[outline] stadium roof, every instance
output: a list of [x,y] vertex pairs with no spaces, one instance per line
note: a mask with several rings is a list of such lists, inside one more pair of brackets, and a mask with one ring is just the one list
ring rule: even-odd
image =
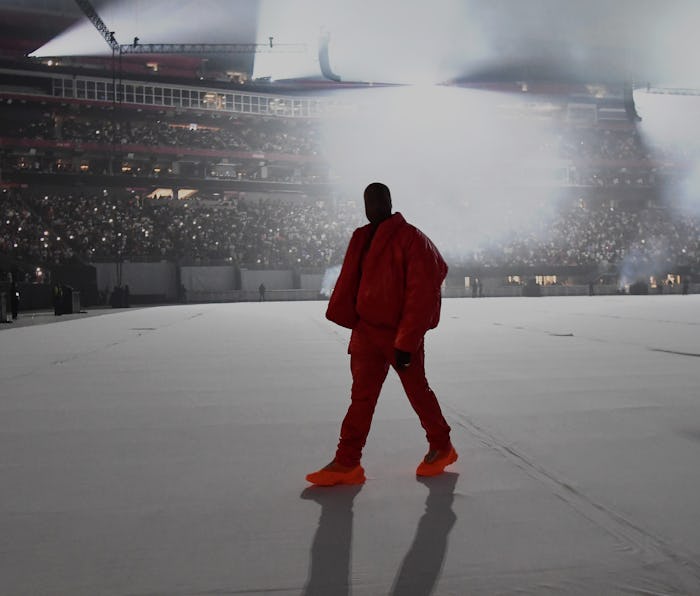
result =
[[[303,57],[282,51],[263,54],[233,54],[212,57],[224,67],[244,71],[251,77],[311,78],[320,76],[317,41],[323,33],[329,36],[329,60],[333,71],[346,81],[397,82],[434,82],[448,80],[541,80],[607,82],[628,80],[660,86],[700,88],[700,69],[694,59],[700,49],[700,39],[694,29],[700,15],[700,5],[694,0],[568,0],[437,0],[430,2],[411,0],[356,0],[352,3],[333,0],[97,0],[92,3],[121,44],[130,43],[137,36],[141,43],[266,43],[271,36],[277,44],[305,44],[309,51]],[[73,1],[0,0],[0,51],[44,55],[109,53],[109,47]]]

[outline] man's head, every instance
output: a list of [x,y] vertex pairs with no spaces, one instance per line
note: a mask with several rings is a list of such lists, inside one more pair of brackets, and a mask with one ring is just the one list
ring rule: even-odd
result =
[[370,223],[377,225],[391,216],[391,211],[392,207],[390,191],[387,186],[379,182],[374,182],[367,186],[364,192],[365,211],[366,216]]

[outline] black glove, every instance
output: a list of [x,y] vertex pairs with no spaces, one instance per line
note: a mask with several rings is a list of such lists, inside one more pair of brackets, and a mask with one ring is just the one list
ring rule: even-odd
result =
[[396,368],[400,370],[406,368],[410,365],[411,357],[411,353],[403,351],[395,347],[395,352]]

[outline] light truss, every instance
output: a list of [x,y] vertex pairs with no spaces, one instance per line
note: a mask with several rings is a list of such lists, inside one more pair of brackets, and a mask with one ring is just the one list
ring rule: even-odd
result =
[[279,52],[306,52],[306,44],[273,44],[273,37],[269,37],[269,43],[181,43],[141,44],[136,37],[133,44],[120,44],[116,41],[114,31],[110,31],[89,0],[76,0],[77,4],[109,45],[112,51],[120,55],[135,54],[207,54]]
[[118,49],[123,55],[132,54],[223,54],[230,53],[297,52],[301,53],[307,50],[305,44],[270,44],[252,43],[197,43],[131,44],[119,44]]

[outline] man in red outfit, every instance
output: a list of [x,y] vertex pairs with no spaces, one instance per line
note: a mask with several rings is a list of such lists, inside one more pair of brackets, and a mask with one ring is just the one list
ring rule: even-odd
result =
[[327,319],[352,330],[349,348],[353,381],[350,406],[342,424],[335,459],[324,468],[306,476],[308,481],[316,485],[361,484],[366,479],[360,462],[380,390],[391,366],[396,370],[406,394],[426,433],[430,449],[415,473],[420,476],[432,476],[442,473],[445,467],[458,459],[450,440],[450,428],[443,416],[438,402],[425,377],[424,360],[424,334],[439,323],[441,298],[440,287],[447,273],[447,266],[434,244],[419,230],[406,222],[399,212],[392,214],[391,194],[386,185],[376,182],[369,185],[364,192],[365,212],[370,223],[355,230],[348,247],[340,274],[330,299],[326,314]]

